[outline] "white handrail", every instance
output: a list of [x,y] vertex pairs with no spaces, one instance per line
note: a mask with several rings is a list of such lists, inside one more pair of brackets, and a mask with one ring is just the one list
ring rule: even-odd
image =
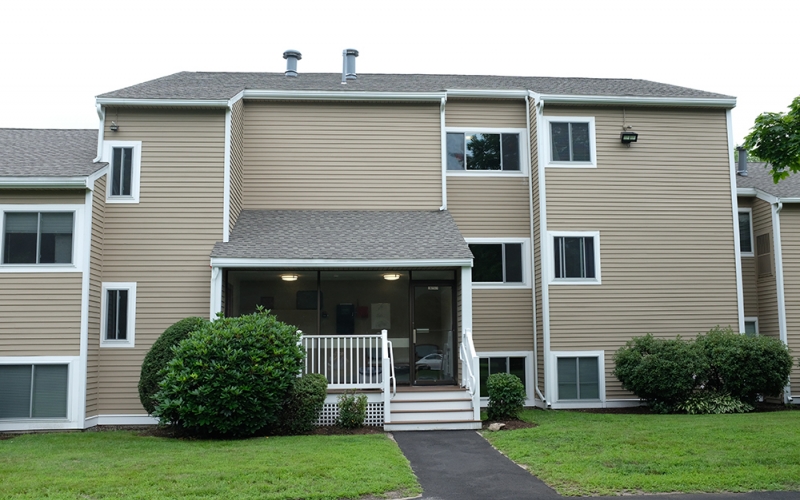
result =
[[388,333],[386,329],[381,330],[382,352],[382,372],[388,375],[382,378],[383,385],[382,389],[384,406],[383,407],[384,423],[391,423],[391,398],[389,393],[390,383],[393,376],[392,367],[393,369],[393,364],[391,352],[391,343],[388,339]]
[[477,370],[478,358],[473,343],[471,330],[465,329],[462,334],[462,340],[460,348],[460,357],[462,364],[462,383],[468,390],[470,394],[474,396],[478,390],[477,378],[475,374]]
[[390,371],[390,379],[392,386],[392,399],[396,394],[396,383],[395,370],[393,360],[394,358],[392,342],[391,341],[387,341],[388,346]]

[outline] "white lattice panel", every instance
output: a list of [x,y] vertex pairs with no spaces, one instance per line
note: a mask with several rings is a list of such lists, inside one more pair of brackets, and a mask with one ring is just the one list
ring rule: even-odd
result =
[[[367,403],[365,425],[374,426],[382,426],[384,423],[384,418],[383,403]],[[316,425],[321,426],[330,426],[335,425],[338,415],[338,405],[330,403],[325,403],[323,407]]]

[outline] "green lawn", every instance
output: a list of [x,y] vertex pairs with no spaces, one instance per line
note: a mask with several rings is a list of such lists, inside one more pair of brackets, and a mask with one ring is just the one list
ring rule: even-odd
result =
[[383,435],[270,437],[231,441],[182,440],[139,436],[135,433],[119,431],[24,435],[0,441],[0,498],[98,499],[137,498],[335,499],[397,491],[412,495],[421,491],[408,463],[395,443]]
[[490,442],[513,460],[529,467],[530,471],[563,495],[607,495],[625,492],[741,492],[757,490],[800,490],[800,411],[723,415],[635,415],[597,414],[561,411],[526,410],[521,418],[539,424],[535,428],[485,434]]

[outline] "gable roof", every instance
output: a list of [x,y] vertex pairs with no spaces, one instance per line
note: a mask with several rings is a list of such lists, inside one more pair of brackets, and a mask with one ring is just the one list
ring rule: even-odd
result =
[[775,185],[768,163],[760,162],[748,162],[748,176],[736,175],[737,188],[751,188],[756,189],[773,196],[780,198],[800,198],[800,174],[792,174],[787,178],[782,180]]
[[348,80],[347,85],[341,85],[341,73],[301,73],[296,77],[287,77],[282,73],[181,72],[100,95],[100,99],[138,99],[211,100],[230,99],[243,90],[264,90],[350,92],[439,92],[447,90],[506,90],[531,91],[542,94],[577,96],[610,96],[676,98],[733,99],[733,97],[714,93],[639,79],[561,78],[549,77],[524,77],[477,75],[380,74],[360,74],[356,80]]
[[414,260],[471,262],[472,253],[448,211],[339,211],[309,210],[246,210],[241,213],[227,243],[216,243],[211,254],[212,258],[275,260],[312,260],[361,261]]
[[86,177],[104,167],[107,163],[93,163],[97,152],[97,130],[73,129],[0,129],[0,178],[28,178],[32,177],[43,178],[63,178]]

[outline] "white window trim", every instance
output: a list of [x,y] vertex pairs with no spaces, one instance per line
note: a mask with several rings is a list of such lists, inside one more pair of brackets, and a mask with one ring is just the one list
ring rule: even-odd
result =
[[[134,282],[103,282],[101,292],[101,320],[100,347],[111,348],[131,348],[135,346],[135,329],[136,307],[136,292],[137,284]],[[107,332],[107,292],[115,290],[128,290],[128,322],[127,339],[123,340],[110,340],[106,338]]]
[[[605,407],[606,403],[605,359],[605,352],[601,350],[593,351],[551,351],[551,360],[553,368],[553,378],[551,392],[555,397],[552,405],[552,409]],[[559,358],[581,358],[585,358],[598,357],[598,369],[599,399],[562,400],[558,399],[558,377],[557,363]]]
[[[602,285],[601,274],[600,243],[600,235],[599,231],[548,231],[548,237],[547,241],[549,256],[547,275],[549,284],[554,285]],[[554,258],[555,254],[554,241],[555,237],[593,237],[595,276],[594,278],[555,278],[555,265]]]
[[[14,204],[1,204],[0,209],[0,273],[45,273],[68,272],[83,272],[86,261],[84,254],[85,249],[84,226],[84,205],[68,204],[38,204],[34,205]],[[72,263],[68,264],[4,264],[2,255],[5,247],[5,212],[73,212],[73,236]]]
[[523,281],[514,283],[486,282],[472,282],[472,289],[527,289],[531,288],[530,277],[531,261],[530,238],[465,238],[466,244],[501,244],[505,243],[516,244],[522,244],[522,275]]
[[80,396],[80,379],[78,375],[80,356],[0,356],[0,365],[38,365],[55,364],[68,366],[67,402],[67,418],[42,418],[4,419],[0,420],[0,432],[7,431],[41,430],[54,429],[69,429],[82,428],[81,422],[76,421],[81,414],[83,400]]
[[[478,358],[506,357],[525,358],[525,375],[526,399],[525,406],[534,406],[534,365],[533,360],[534,358],[533,351],[505,351],[489,352],[483,351],[475,353]],[[487,407],[489,399],[487,394],[480,394],[480,401],[481,407]]]
[[109,164],[108,182],[109,186],[113,175],[112,163],[113,157],[113,149],[122,147],[133,148],[133,153],[131,179],[131,196],[112,196],[110,188],[106,189],[106,202],[112,204],[116,203],[123,204],[139,204],[140,190],[141,156],[142,141],[104,141],[102,161]]
[[443,145],[444,154],[443,161],[443,166],[447,176],[460,177],[524,177],[528,177],[529,159],[526,154],[528,150],[527,142],[528,140],[526,128],[504,128],[482,127],[445,127],[444,139],[446,140],[446,133],[470,133],[468,132],[496,134],[509,133],[519,134],[519,144],[520,150],[519,155],[520,167],[520,171],[498,170],[491,170],[487,171],[477,170],[451,170],[447,169],[447,161],[446,144]]
[[[741,213],[745,212],[749,214],[749,226],[751,246],[751,252],[745,252],[740,250],[740,256],[745,257],[755,257],[755,242],[753,228],[753,219],[752,208],[739,208],[737,213]],[[737,220],[737,228],[739,228],[738,219]],[[737,233],[736,237],[738,238],[739,234]]]
[[[755,334],[760,336],[759,323],[758,317],[744,317],[744,323],[752,322],[755,323]],[[746,333],[743,330],[742,334]]]
[[[545,140],[542,148],[546,167],[565,168],[597,168],[596,136],[595,117],[565,116],[543,116],[545,131],[544,129]],[[589,133],[591,161],[587,162],[563,161],[553,161],[551,147],[552,142],[551,131],[551,122],[589,123]]]

